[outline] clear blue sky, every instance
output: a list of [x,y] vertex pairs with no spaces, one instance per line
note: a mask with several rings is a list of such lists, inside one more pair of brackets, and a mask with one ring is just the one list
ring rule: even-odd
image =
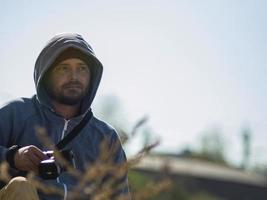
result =
[[219,1],[210,0],[196,1],[179,1],[175,0],[165,1],[158,0],[140,1],[125,1],[121,0],[105,1],[96,0],[92,1],[81,0],[73,1],[42,1],[26,0],[15,1],[1,0],[0,15],[0,36],[1,40],[0,51],[0,103],[22,96],[30,96],[35,93],[33,81],[33,68],[35,60],[43,46],[57,32],[79,32],[92,45],[105,68],[103,79],[96,100],[99,101],[103,95],[113,94],[118,96],[127,112],[129,121],[134,122],[147,113],[150,118],[149,124],[161,139],[160,150],[176,152],[188,145],[197,145],[201,132],[214,127],[220,129],[226,139],[228,155],[233,162],[239,163],[241,151],[239,138],[242,127],[249,126],[253,132],[252,164],[267,162],[265,155],[267,148],[267,98],[266,93],[267,53],[267,26],[266,1],[229,0]]

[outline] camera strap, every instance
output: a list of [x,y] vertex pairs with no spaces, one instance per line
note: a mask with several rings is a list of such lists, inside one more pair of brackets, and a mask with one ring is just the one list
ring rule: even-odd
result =
[[56,144],[56,148],[59,150],[61,150],[71,141],[77,136],[89,121],[92,117],[92,115],[93,115],[91,110],[89,110],[85,115],[79,124],[73,128],[71,132],[66,135],[63,139]]

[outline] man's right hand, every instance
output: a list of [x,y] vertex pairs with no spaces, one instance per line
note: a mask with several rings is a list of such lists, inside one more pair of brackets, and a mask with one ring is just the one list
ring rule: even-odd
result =
[[30,145],[31,146],[26,146],[19,149],[18,150],[15,154],[14,159],[14,163],[16,168],[23,171],[33,171],[37,173],[38,173],[38,167],[39,163],[43,160],[48,159],[48,157],[38,148],[36,146]]

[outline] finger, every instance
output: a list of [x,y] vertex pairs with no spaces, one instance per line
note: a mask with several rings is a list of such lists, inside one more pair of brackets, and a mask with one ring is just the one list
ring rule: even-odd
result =
[[37,156],[35,154],[31,154],[31,156],[30,154],[28,159],[37,167],[38,167],[38,166],[42,160]]
[[38,173],[38,167],[29,159],[26,166],[27,167],[27,171],[32,171],[36,173]]
[[34,164],[30,159],[31,158],[26,157],[28,158],[25,157],[23,161],[23,163],[21,163],[21,167],[20,168],[21,170],[30,171],[34,171],[36,168]]
[[35,146],[32,146],[31,148],[31,152],[39,159],[40,159],[41,161],[46,159],[49,157],[45,156],[47,155],[43,153],[40,149]]

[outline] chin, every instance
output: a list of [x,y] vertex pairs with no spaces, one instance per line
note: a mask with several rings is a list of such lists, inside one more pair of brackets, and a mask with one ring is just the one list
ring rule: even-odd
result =
[[61,100],[62,105],[63,104],[72,106],[80,104],[81,100],[81,98],[73,99],[75,98],[64,98],[64,100]]

